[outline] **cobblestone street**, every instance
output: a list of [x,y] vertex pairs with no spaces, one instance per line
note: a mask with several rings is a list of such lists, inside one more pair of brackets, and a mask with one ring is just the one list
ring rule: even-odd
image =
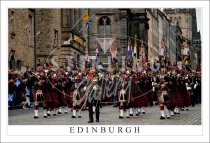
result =
[[[189,107],[189,111],[180,111],[180,114],[174,116],[170,118],[172,119],[159,120],[160,116],[159,107],[157,106],[149,107],[145,108],[146,112],[146,114],[141,114],[138,116],[134,116],[129,118],[119,119],[119,109],[116,107],[108,106],[104,106],[101,110],[100,118],[100,122],[95,122],[91,124],[94,125],[201,125],[201,104],[198,104],[194,106],[196,107]],[[63,114],[54,116],[51,115],[51,116],[47,118],[43,118],[43,111],[41,108],[39,111],[39,117],[40,118],[36,119],[33,118],[34,114],[32,107],[31,109],[23,109],[9,110],[9,125],[90,125],[87,123],[89,117],[87,109],[86,111],[82,111],[82,118],[77,118],[73,119],[71,118],[72,112],[67,114]]]

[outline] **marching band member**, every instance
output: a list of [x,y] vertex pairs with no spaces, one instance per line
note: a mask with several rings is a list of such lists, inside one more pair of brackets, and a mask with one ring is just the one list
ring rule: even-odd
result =
[[101,100],[101,93],[102,89],[101,88],[98,84],[98,80],[97,77],[94,77],[94,78],[90,84],[87,88],[88,94],[87,98],[89,110],[89,119],[88,123],[93,123],[94,119],[93,121],[93,105],[95,105],[96,121],[97,122],[99,122],[99,116],[100,112],[99,109],[101,106],[100,102]]
[[47,118],[47,109],[46,111],[47,106],[46,108],[45,98],[42,91],[43,87],[43,85],[45,81],[41,79],[37,79],[37,82],[34,84],[37,84],[35,88],[34,95],[34,102],[35,100],[34,107],[34,119],[38,118],[38,110],[40,105],[43,107],[44,111],[44,118]]
[[[169,83],[164,81],[166,80],[164,78],[166,77],[162,77],[162,81],[160,83],[160,89],[159,100],[159,104],[161,115],[160,119],[165,119],[165,113],[164,108],[166,111],[166,115],[167,119],[170,119],[170,98],[168,94],[168,89],[167,84]],[[165,106],[166,108],[163,107]]]
[[124,112],[123,114],[124,110],[125,110],[127,114],[126,115],[127,118],[129,118],[129,113],[127,103],[127,99],[128,99],[127,95],[128,91],[127,93],[125,89],[125,83],[126,85],[125,81],[122,81],[121,89],[119,93],[119,105],[120,103],[119,107],[120,111],[119,119],[120,119],[124,118]]
[[82,80],[82,78],[80,74],[78,74],[75,78],[75,88],[73,92],[73,97],[72,101],[73,103],[72,107],[73,113],[72,118],[76,118],[76,114],[77,110],[79,110],[78,112],[78,118],[79,118],[83,117],[81,115],[81,110],[78,109],[80,109],[81,103],[81,98],[82,100],[81,94],[79,90],[80,84]]

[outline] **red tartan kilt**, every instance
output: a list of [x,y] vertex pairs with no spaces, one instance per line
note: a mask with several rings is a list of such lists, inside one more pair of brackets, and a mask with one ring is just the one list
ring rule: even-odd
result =
[[52,92],[51,96],[52,94],[52,97],[53,107],[56,108],[58,107],[59,103],[57,94],[54,92]]
[[51,102],[52,101],[51,94],[49,92],[45,91],[42,93],[44,94],[45,102]]
[[171,95],[172,103],[174,106],[183,107],[183,101],[179,90],[177,89],[179,88],[175,89],[175,90]]
[[184,94],[186,95],[183,95],[183,104],[186,108],[187,107],[191,105],[191,100],[189,95],[188,94]]
[[172,98],[172,103],[174,106],[183,107],[183,103],[182,99],[179,94],[174,94]]
[[120,111],[122,109],[124,109],[124,110],[129,108],[127,104],[127,102],[125,102],[125,104],[124,102],[122,106],[121,103],[119,107]]
[[182,90],[178,93],[180,93],[180,95],[182,102],[182,107],[186,106],[184,107],[186,107],[190,106],[191,102],[190,97],[187,91],[188,90]]
[[[148,101],[149,103],[154,101],[154,96],[152,91],[150,92],[146,95],[144,95],[148,97]],[[148,91],[147,90],[147,92],[148,92]]]
[[148,102],[145,94],[144,96],[142,96],[138,98],[137,97],[138,103],[138,107],[147,107],[148,106]]
[[61,105],[65,106],[67,102],[66,103],[65,95],[64,94],[60,94],[61,98]]
[[77,110],[81,109],[81,105],[75,105],[77,106],[72,106],[72,110]]
[[65,100],[68,101],[70,100],[71,101],[73,96],[73,92],[70,92],[70,90],[66,90],[65,92],[66,96],[65,95]]

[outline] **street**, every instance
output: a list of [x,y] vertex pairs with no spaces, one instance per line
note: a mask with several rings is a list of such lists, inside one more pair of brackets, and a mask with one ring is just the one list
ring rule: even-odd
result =
[[[135,116],[129,118],[119,119],[119,109],[118,107],[108,106],[103,106],[101,110],[100,117],[100,122],[94,122],[91,124],[87,123],[89,118],[88,111],[82,111],[82,118],[71,118],[72,112],[67,114],[63,114],[54,116],[48,116],[48,118],[43,118],[43,110],[41,107],[39,110],[39,117],[38,119],[34,119],[34,113],[33,108],[27,109],[23,109],[9,110],[9,125],[201,125],[201,104],[197,104],[193,107],[189,107],[189,111],[180,111],[180,114],[175,116],[171,117],[171,119],[160,120],[160,113],[159,108],[158,106],[148,107],[145,108],[146,114],[141,114],[138,116],[133,115]],[[125,113],[124,111],[124,115],[125,117]],[[95,119],[95,114],[94,117]]]

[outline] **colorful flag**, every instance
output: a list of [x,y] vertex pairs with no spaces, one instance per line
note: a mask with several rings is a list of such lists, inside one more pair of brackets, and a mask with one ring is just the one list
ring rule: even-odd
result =
[[143,40],[141,45],[142,51],[142,64],[143,68],[146,68],[147,65],[146,60],[145,50],[143,42]]
[[97,46],[96,49],[96,65],[102,64],[102,62],[99,56],[99,51]]
[[132,57],[132,53],[131,49],[130,40],[128,42],[128,58],[131,58]]
[[184,43],[184,46],[183,55],[187,55],[188,57],[189,49],[189,44],[186,40]]
[[110,51],[112,58],[116,58],[117,56],[117,45],[115,41],[114,42],[113,41],[111,45],[110,43]]
[[88,61],[89,61],[89,59],[88,48],[86,46],[85,56],[85,60]]
[[90,68],[90,64],[89,57],[88,48],[86,46],[85,57],[85,68]]
[[87,13],[83,15],[82,19],[85,23],[86,22],[88,21],[90,17],[89,17],[88,13]]
[[93,17],[91,17],[86,23],[86,28],[90,28],[91,27],[91,23],[93,19]]
[[160,44],[160,53],[159,54],[160,56],[164,56],[165,45],[163,39]]

